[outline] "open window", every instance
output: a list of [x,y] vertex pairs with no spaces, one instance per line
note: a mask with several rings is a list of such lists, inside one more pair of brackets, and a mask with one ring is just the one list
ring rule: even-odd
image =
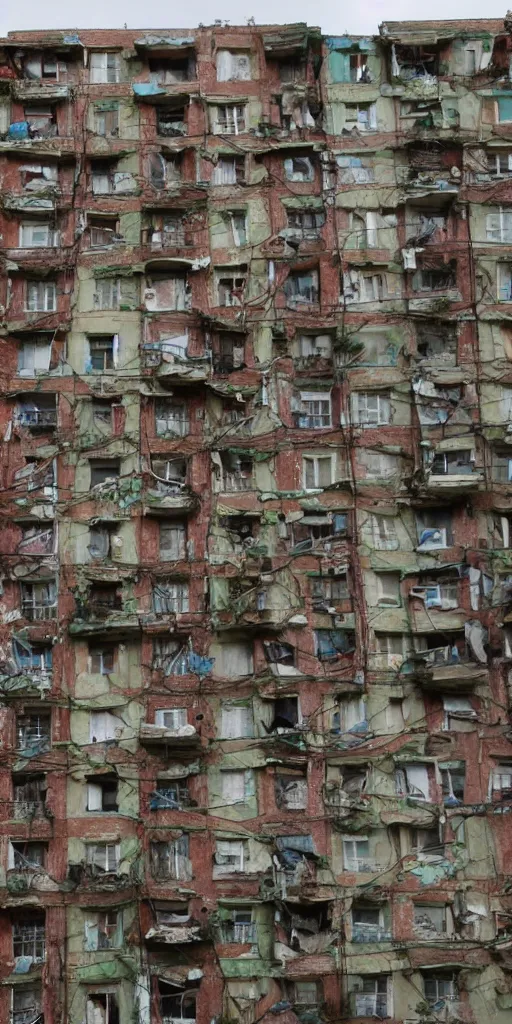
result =
[[87,996],[86,1009],[86,1024],[121,1024],[117,990],[113,986],[112,988],[89,992]]

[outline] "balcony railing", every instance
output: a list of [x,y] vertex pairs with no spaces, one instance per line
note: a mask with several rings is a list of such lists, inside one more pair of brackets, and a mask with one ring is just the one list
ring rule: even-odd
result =
[[355,998],[355,1006],[356,1016],[366,1017],[373,1016],[384,1018],[388,1016],[387,1009],[387,995],[383,994],[374,994],[356,993]]
[[12,1011],[10,1018],[11,1024],[44,1024],[44,1017],[39,1007],[35,1005],[34,1006]]
[[390,930],[379,925],[370,923],[354,923],[352,927],[352,941],[360,943],[377,942],[385,942],[391,940],[391,934]]
[[256,938],[255,922],[247,923],[235,922],[232,926],[229,935],[229,942],[244,944],[250,943],[254,943]]
[[250,490],[253,488],[253,483],[252,476],[239,474],[240,473],[224,472],[224,485],[223,489],[226,491],[235,492]]
[[12,804],[12,815],[13,819],[42,818],[46,817],[46,809],[44,801],[14,800]]
[[[380,865],[373,859],[362,857],[358,858],[350,857],[345,857],[344,867],[346,871],[356,873],[372,873],[380,871]],[[368,940],[360,940],[364,942]]]
[[56,409],[19,409],[16,414],[16,425],[29,428],[56,427],[57,423],[57,413]]
[[45,621],[55,618],[57,614],[57,605],[38,604],[23,602],[22,605],[22,611],[23,617],[31,621]]

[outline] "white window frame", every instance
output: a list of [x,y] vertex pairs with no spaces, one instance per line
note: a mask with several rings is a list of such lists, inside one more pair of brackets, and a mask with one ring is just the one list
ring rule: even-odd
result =
[[[304,490],[314,490],[332,486],[335,481],[335,454],[323,455],[310,455],[304,454],[302,458],[302,464],[303,486]],[[323,484],[318,483],[320,476],[320,461],[330,462],[330,480],[329,484]],[[313,468],[314,482],[313,487],[308,487],[306,482],[307,468],[307,464],[312,464]]]
[[56,283],[52,281],[39,281],[27,280],[26,285],[25,308],[25,312],[55,312],[57,307],[57,294]]
[[[221,867],[226,869],[223,873],[228,874],[243,873],[246,869],[247,862],[249,859],[249,849],[247,840],[216,840],[216,856],[227,856],[236,863],[217,864],[217,868]],[[225,848],[224,852],[220,850],[221,845]]]
[[186,707],[178,708],[160,708],[155,710],[155,724],[160,727],[168,730],[172,732],[177,732],[188,725],[188,711]]
[[354,421],[359,426],[372,428],[382,425],[388,425],[392,423],[391,397],[389,392],[358,391],[353,394],[354,410]]
[[[19,248],[25,249],[26,248],[55,248],[58,244],[58,231],[54,230],[48,222],[28,221],[21,221],[19,229]],[[39,233],[43,239],[42,231],[44,234],[44,240],[35,242],[34,237]]]
[[[354,126],[361,132],[372,132],[377,130],[377,107],[375,102],[373,103],[351,103],[345,104],[345,127]],[[351,116],[348,117],[349,111]]]
[[489,242],[512,244],[512,205],[508,207],[499,206],[496,213],[488,213],[486,217],[486,238]]
[[332,427],[332,397],[330,391],[300,391],[300,400],[304,411],[300,413],[300,421],[305,420],[305,423],[300,422],[299,425],[307,429],[324,429]]
[[100,842],[86,842],[86,862],[93,867],[95,864],[95,858],[101,850],[102,854],[100,859],[104,859],[105,865],[104,873],[109,874],[115,873],[119,870],[120,856],[120,843]]
[[215,108],[215,113],[214,134],[231,135],[238,135],[247,132],[247,108],[245,103],[234,103],[217,104]]
[[[364,864],[370,864],[369,849],[369,837],[366,835],[342,835],[343,866],[345,871],[356,873],[364,871]],[[357,843],[368,843],[368,855],[364,856],[359,856],[357,849]]]
[[116,84],[120,82],[120,55],[118,51],[91,51],[89,61],[89,80],[90,84]]
[[35,377],[39,371],[41,373],[46,373],[50,371],[51,348],[51,341],[46,340],[42,342],[27,339],[22,341],[18,353],[18,376]]

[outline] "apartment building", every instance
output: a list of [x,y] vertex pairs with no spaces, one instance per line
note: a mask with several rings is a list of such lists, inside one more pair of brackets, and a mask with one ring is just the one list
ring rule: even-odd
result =
[[510,1024],[512,1003],[512,21],[385,22],[373,37],[326,37],[306,24],[162,30],[14,32],[0,42],[0,427],[3,435],[0,632],[0,1021],[18,1024],[310,1024],[388,1019],[399,1024]]

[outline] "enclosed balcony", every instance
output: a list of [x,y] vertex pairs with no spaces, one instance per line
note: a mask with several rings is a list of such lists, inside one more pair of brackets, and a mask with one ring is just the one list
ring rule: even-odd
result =
[[192,749],[200,746],[200,736],[195,726],[188,722],[187,708],[172,708],[168,709],[160,709],[156,711],[154,723],[145,722],[140,725],[139,739],[141,743],[148,746],[161,746],[170,747],[174,751]]
[[26,582],[21,583],[21,606],[22,616],[31,622],[48,621],[57,617],[57,586],[54,578],[40,581]]
[[192,511],[197,507],[198,498],[189,485],[190,466],[188,460],[182,457],[175,457],[166,459],[154,457],[151,461],[151,469],[148,475],[148,482],[144,497],[148,510],[155,513],[159,512],[168,516],[174,514],[181,515]]
[[77,597],[75,616],[68,628],[71,634],[87,634],[107,632],[125,632],[136,631],[140,629],[139,617],[133,604],[124,599],[122,586],[116,582],[93,584],[88,593]]
[[36,394],[38,395],[27,395],[19,400],[15,411],[14,420],[16,427],[25,428],[33,433],[54,430],[57,425],[57,409],[55,395]]

